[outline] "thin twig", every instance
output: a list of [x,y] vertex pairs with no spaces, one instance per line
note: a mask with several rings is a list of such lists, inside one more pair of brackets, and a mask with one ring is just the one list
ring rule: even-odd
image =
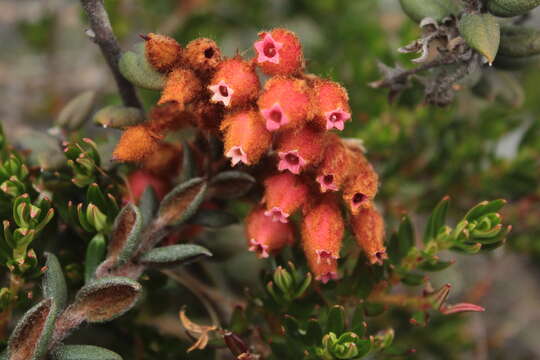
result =
[[120,72],[118,66],[118,61],[120,57],[121,51],[116,38],[113,32],[109,18],[103,4],[103,0],[81,0],[81,3],[89,19],[92,32],[90,38],[100,47],[101,51],[107,62],[113,74],[121,97],[124,105],[143,109],[139,100],[134,87]]

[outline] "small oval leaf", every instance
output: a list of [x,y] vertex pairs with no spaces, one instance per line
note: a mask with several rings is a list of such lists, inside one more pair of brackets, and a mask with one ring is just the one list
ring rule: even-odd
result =
[[114,352],[97,346],[87,345],[60,345],[52,352],[51,356],[51,360],[122,360],[121,356]]
[[459,3],[453,0],[400,0],[400,3],[403,10],[410,18],[416,22],[421,22],[421,20],[427,17],[431,18],[437,21],[440,21],[444,18],[450,15],[458,15],[461,9]]
[[250,175],[244,172],[238,171],[226,171],[220,173],[213,178],[210,184],[212,195],[218,198],[225,199],[231,199],[241,197],[248,193],[256,182],[256,180]]
[[95,275],[95,272],[100,263],[104,260],[107,244],[104,235],[99,233],[94,236],[90,242],[87,247],[85,261],[85,284],[91,281]]
[[195,260],[203,256],[213,256],[206,248],[197,245],[189,244],[183,244],[181,245],[174,245],[156,248],[143,255],[139,260],[142,264],[155,267],[169,267],[184,264]]
[[166,195],[162,201],[158,213],[157,224],[161,226],[178,226],[193,215],[203,201],[207,188],[207,184],[205,180],[201,178],[195,178],[179,185]]
[[460,33],[470,47],[474,49],[484,56],[490,64],[492,64],[497,54],[500,41],[500,27],[496,18],[489,14],[486,13],[482,14],[466,14],[461,17],[459,24],[459,29]]
[[540,5],[540,0],[487,0],[487,6],[488,10],[493,14],[500,17],[511,17],[525,14]]
[[119,69],[123,76],[133,84],[138,87],[153,90],[161,90],[164,86],[166,77],[162,74],[156,71],[148,62],[144,53],[139,51],[137,52],[128,51],[128,52],[123,53],[119,61]]
[[93,117],[93,122],[107,128],[123,129],[127,127],[139,124],[145,121],[144,115],[139,108],[132,107],[128,107],[120,105],[110,105],[99,110]]
[[55,255],[51,253],[45,253],[46,259],[46,270],[43,279],[43,294],[45,298],[53,298],[55,302],[57,310],[60,311],[66,306],[67,298],[67,286],[61,265]]
[[96,280],[84,286],[77,294],[74,302],[65,312],[70,314],[70,317],[77,319],[80,324],[82,321],[95,322],[105,322],[111,320],[120,316],[132,308],[138,300],[142,292],[142,288],[139,283],[126,277],[109,277]]
[[108,251],[108,258],[113,259],[116,265],[122,265],[128,261],[138,247],[142,226],[142,217],[138,208],[132,204],[127,204],[120,212],[115,221],[114,227],[109,244]]
[[92,110],[96,97],[96,92],[92,91],[87,91],[80,94],[71,100],[63,107],[56,120],[55,125],[66,130],[71,131],[77,130],[82,126]]
[[8,358],[11,360],[39,360],[43,358],[46,353],[54,328],[54,323],[56,316],[55,304],[53,299],[49,298],[43,300],[26,312],[12,333],[8,341]]

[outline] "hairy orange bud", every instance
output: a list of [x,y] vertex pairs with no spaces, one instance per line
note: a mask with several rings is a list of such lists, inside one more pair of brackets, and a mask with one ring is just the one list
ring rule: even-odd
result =
[[325,149],[322,161],[316,170],[316,181],[319,183],[321,192],[334,191],[338,191],[346,180],[347,172],[344,170],[349,168],[350,153],[339,137],[333,134],[329,134],[327,138],[327,145]]
[[378,176],[372,166],[360,151],[349,150],[350,158],[349,162],[350,166],[350,170],[344,188],[343,198],[347,206],[352,214],[357,214],[361,208],[368,205],[370,200],[374,198],[378,189]]
[[144,158],[142,166],[145,170],[149,171],[157,175],[162,175],[168,177],[172,177],[177,174],[182,162],[182,152],[181,147],[169,143],[161,142],[155,151]]
[[181,68],[176,68],[168,74],[162,94],[158,104],[162,104],[173,101],[178,103],[180,107],[194,100],[202,91],[202,86],[200,81],[196,74],[192,70]]
[[271,217],[275,221],[279,221],[283,223],[288,222],[288,218],[297,210],[306,203],[309,193],[309,189],[307,185],[303,183],[299,177],[287,172],[281,174],[270,176],[264,181],[265,191],[264,200],[266,204],[266,210],[265,215]]
[[146,125],[139,125],[131,127],[124,131],[113,153],[113,159],[118,161],[127,162],[139,162],[149,155],[156,151],[159,147],[159,143],[162,138],[163,137],[153,132]]
[[150,119],[148,126],[152,131],[159,134],[163,134],[169,131],[175,131],[195,124],[195,119],[193,114],[184,110],[175,102],[168,102],[164,104],[156,106],[152,108],[149,115]]
[[386,249],[384,246],[384,222],[379,212],[375,208],[371,201],[368,206],[361,208],[358,213],[351,218],[351,222],[357,243],[364,250],[371,264],[377,263],[382,264],[383,260],[387,258]]
[[222,59],[221,52],[217,45],[213,40],[205,38],[199,38],[190,42],[186,47],[184,53],[184,61],[194,70],[200,74],[206,76],[210,75],[215,70]]
[[261,113],[265,121],[266,126],[269,131],[275,131],[279,129],[298,128],[304,125],[308,119],[312,118],[312,109],[308,86],[304,80],[281,77],[274,77],[265,84],[264,92],[259,96],[258,105]]
[[323,262],[330,263],[332,259],[335,260],[339,259],[339,254],[343,239],[345,225],[336,197],[332,196],[324,196],[320,201],[308,209],[305,213],[302,223],[302,238],[304,251],[307,259],[309,259],[310,264],[318,264]]
[[285,29],[278,28],[268,32],[263,32],[259,33],[259,41],[255,42],[254,46],[256,53],[255,61],[264,73],[270,75],[293,75],[300,72],[304,66],[304,61],[302,49],[300,41],[294,33]]
[[339,130],[344,130],[345,122],[351,120],[351,113],[347,91],[338,83],[327,80],[319,80],[315,81],[313,95],[314,100],[317,111],[315,118],[315,122],[322,128],[329,130],[335,128]]
[[145,51],[146,57],[149,63],[160,72],[167,72],[179,64],[182,58],[182,46],[174,39],[164,35],[150,33],[142,37],[146,40],[145,47]]
[[248,242],[249,250],[255,252],[259,258],[265,258],[280,251],[284,246],[294,244],[294,238],[292,225],[288,223],[275,222],[264,214],[265,210],[261,207],[256,207],[251,212],[246,219],[245,225],[246,237]]
[[220,126],[224,134],[224,146],[225,156],[230,158],[233,166],[240,162],[249,165],[256,164],[262,156],[267,152],[271,145],[271,135],[264,126],[259,113],[253,109],[238,111],[227,115]]
[[238,57],[226,60],[218,66],[217,70],[212,79],[208,88],[212,93],[211,101],[215,103],[219,103],[228,108],[244,105],[256,99],[260,88],[260,84],[259,79],[252,65]]
[[280,134],[277,141],[276,148],[279,157],[278,170],[282,171],[287,170],[294,174],[298,174],[307,167],[311,165],[316,165],[321,159],[323,154],[325,142],[324,134],[310,127],[306,126],[298,130],[288,130]]
[[191,109],[195,118],[197,126],[201,129],[210,131],[214,132],[218,132],[224,115],[223,107],[221,105],[215,104],[210,103],[207,99],[201,99],[192,103]]

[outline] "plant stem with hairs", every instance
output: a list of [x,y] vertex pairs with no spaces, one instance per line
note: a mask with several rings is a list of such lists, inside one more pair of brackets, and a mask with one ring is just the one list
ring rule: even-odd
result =
[[120,57],[121,51],[116,38],[112,30],[111,24],[102,0],[81,0],[83,8],[89,19],[90,25],[92,31],[91,38],[99,47],[109,66],[112,72],[118,88],[120,95],[125,106],[140,108],[142,107],[134,87],[120,72],[118,66],[118,61]]

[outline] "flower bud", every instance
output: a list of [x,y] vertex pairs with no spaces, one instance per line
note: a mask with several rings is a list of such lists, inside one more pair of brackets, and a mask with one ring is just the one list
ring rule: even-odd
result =
[[345,183],[344,188],[343,199],[352,214],[357,214],[361,208],[368,205],[370,200],[374,198],[378,189],[378,176],[372,166],[360,151],[349,150],[350,158],[349,162],[350,166],[350,170]]
[[298,174],[308,166],[318,164],[321,160],[324,149],[325,138],[323,134],[309,127],[304,127],[299,130],[288,130],[281,133],[277,141],[276,148],[279,157],[278,170],[281,171],[288,170],[294,174]]
[[281,77],[275,77],[267,81],[264,91],[259,98],[258,105],[265,122],[266,126],[269,131],[275,131],[281,128],[299,128],[312,116],[311,109],[311,102],[309,94],[309,90],[305,81],[303,80]]
[[279,252],[284,246],[294,244],[294,238],[292,225],[288,223],[274,222],[270,217],[266,216],[264,208],[260,207],[256,207],[248,216],[245,223],[246,229],[246,237],[248,241],[249,251],[255,252],[259,258],[267,258],[271,254]]
[[334,196],[324,196],[319,202],[306,211],[305,215],[302,222],[302,238],[304,251],[313,272],[316,273],[313,267],[318,264],[325,263],[330,265],[340,257],[340,251],[343,239],[345,224],[337,201]]
[[255,42],[254,46],[256,53],[255,62],[266,75],[292,75],[300,72],[304,66],[304,60],[300,41],[294,33],[285,29],[278,29],[267,32],[263,32],[259,33],[259,41]]
[[159,143],[162,138],[163,137],[151,131],[145,124],[131,127],[124,131],[113,153],[112,159],[123,162],[139,162],[149,155],[156,151],[159,147]]
[[180,68],[177,68],[170,72],[167,77],[162,95],[158,102],[159,105],[172,101],[176,102],[180,105],[180,109],[184,105],[194,100],[202,91],[202,86],[200,80],[192,70]]
[[144,158],[142,166],[144,169],[154,174],[169,177],[175,176],[178,172],[182,161],[182,151],[179,146],[168,143],[162,142],[155,151]]
[[339,130],[344,130],[345,122],[351,120],[351,113],[347,91],[338,83],[327,80],[317,80],[314,85],[314,99],[317,110],[315,120],[318,125],[327,130],[335,128]]
[[260,118],[260,114],[254,110],[242,110],[226,116],[221,125],[221,130],[224,134],[224,144],[225,156],[230,158],[233,166],[240,162],[249,165],[256,164],[259,160],[267,151],[271,145],[271,135],[264,126]]
[[145,54],[148,61],[154,68],[161,72],[167,72],[179,64],[182,58],[182,48],[176,40],[170,37],[164,35],[149,33],[149,34],[141,36],[146,41],[145,46]]
[[316,170],[316,181],[319,183],[321,192],[334,191],[338,191],[342,186],[346,179],[347,172],[343,170],[349,168],[350,153],[339,137],[331,133],[328,137],[327,145],[324,152],[322,161]]
[[265,215],[269,217],[274,221],[278,221],[284,223],[288,223],[288,217],[306,203],[309,191],[308,187],[299,177],[287,172],[281,174],[270,176],[264,181],[265,191],[264,200],[266,204],[266,210]]
[[212,93],[211,102],[223,104],[227,108],[244,105],[256,99],[260,88],[260,84],[259,79],[252,65],[238,57],[221,62],[216,72],[213,77],[208,88]]
[[365,252],[371,264],[382,264],[383,260],[387,258],[386,249],[384,246],[384,222],[381,216],[372,203],[369,203],[369,206],[363,207],[359,210],[358,214],[351,217],[351,224],[357,243]]
[[221,61],[222,59],[220,50],[216,43],[212,40],[207,38],[199,38],[188,43],[184,52],[184,60],[187,64],[189,66],[199,74],[203,76],[209,76],[214,71]]
[[193,125],[195,121],[193,114],[184,110],[175,102],[167,102],[167,103],[153,107],[150,112],[148,126],[151,131],[160,134],[164,134],[169,131],[174,131]]
[[168,181],[161,177],[155,176],[155,175],[144,170],[136,170],[128,176],[129,194],[125,198],[126,201],[129,201],[134,203],[138,203],[142,195],[147,187],[152,187],[156,193],[158,199],[162,199],[171,189],[171,185]]

